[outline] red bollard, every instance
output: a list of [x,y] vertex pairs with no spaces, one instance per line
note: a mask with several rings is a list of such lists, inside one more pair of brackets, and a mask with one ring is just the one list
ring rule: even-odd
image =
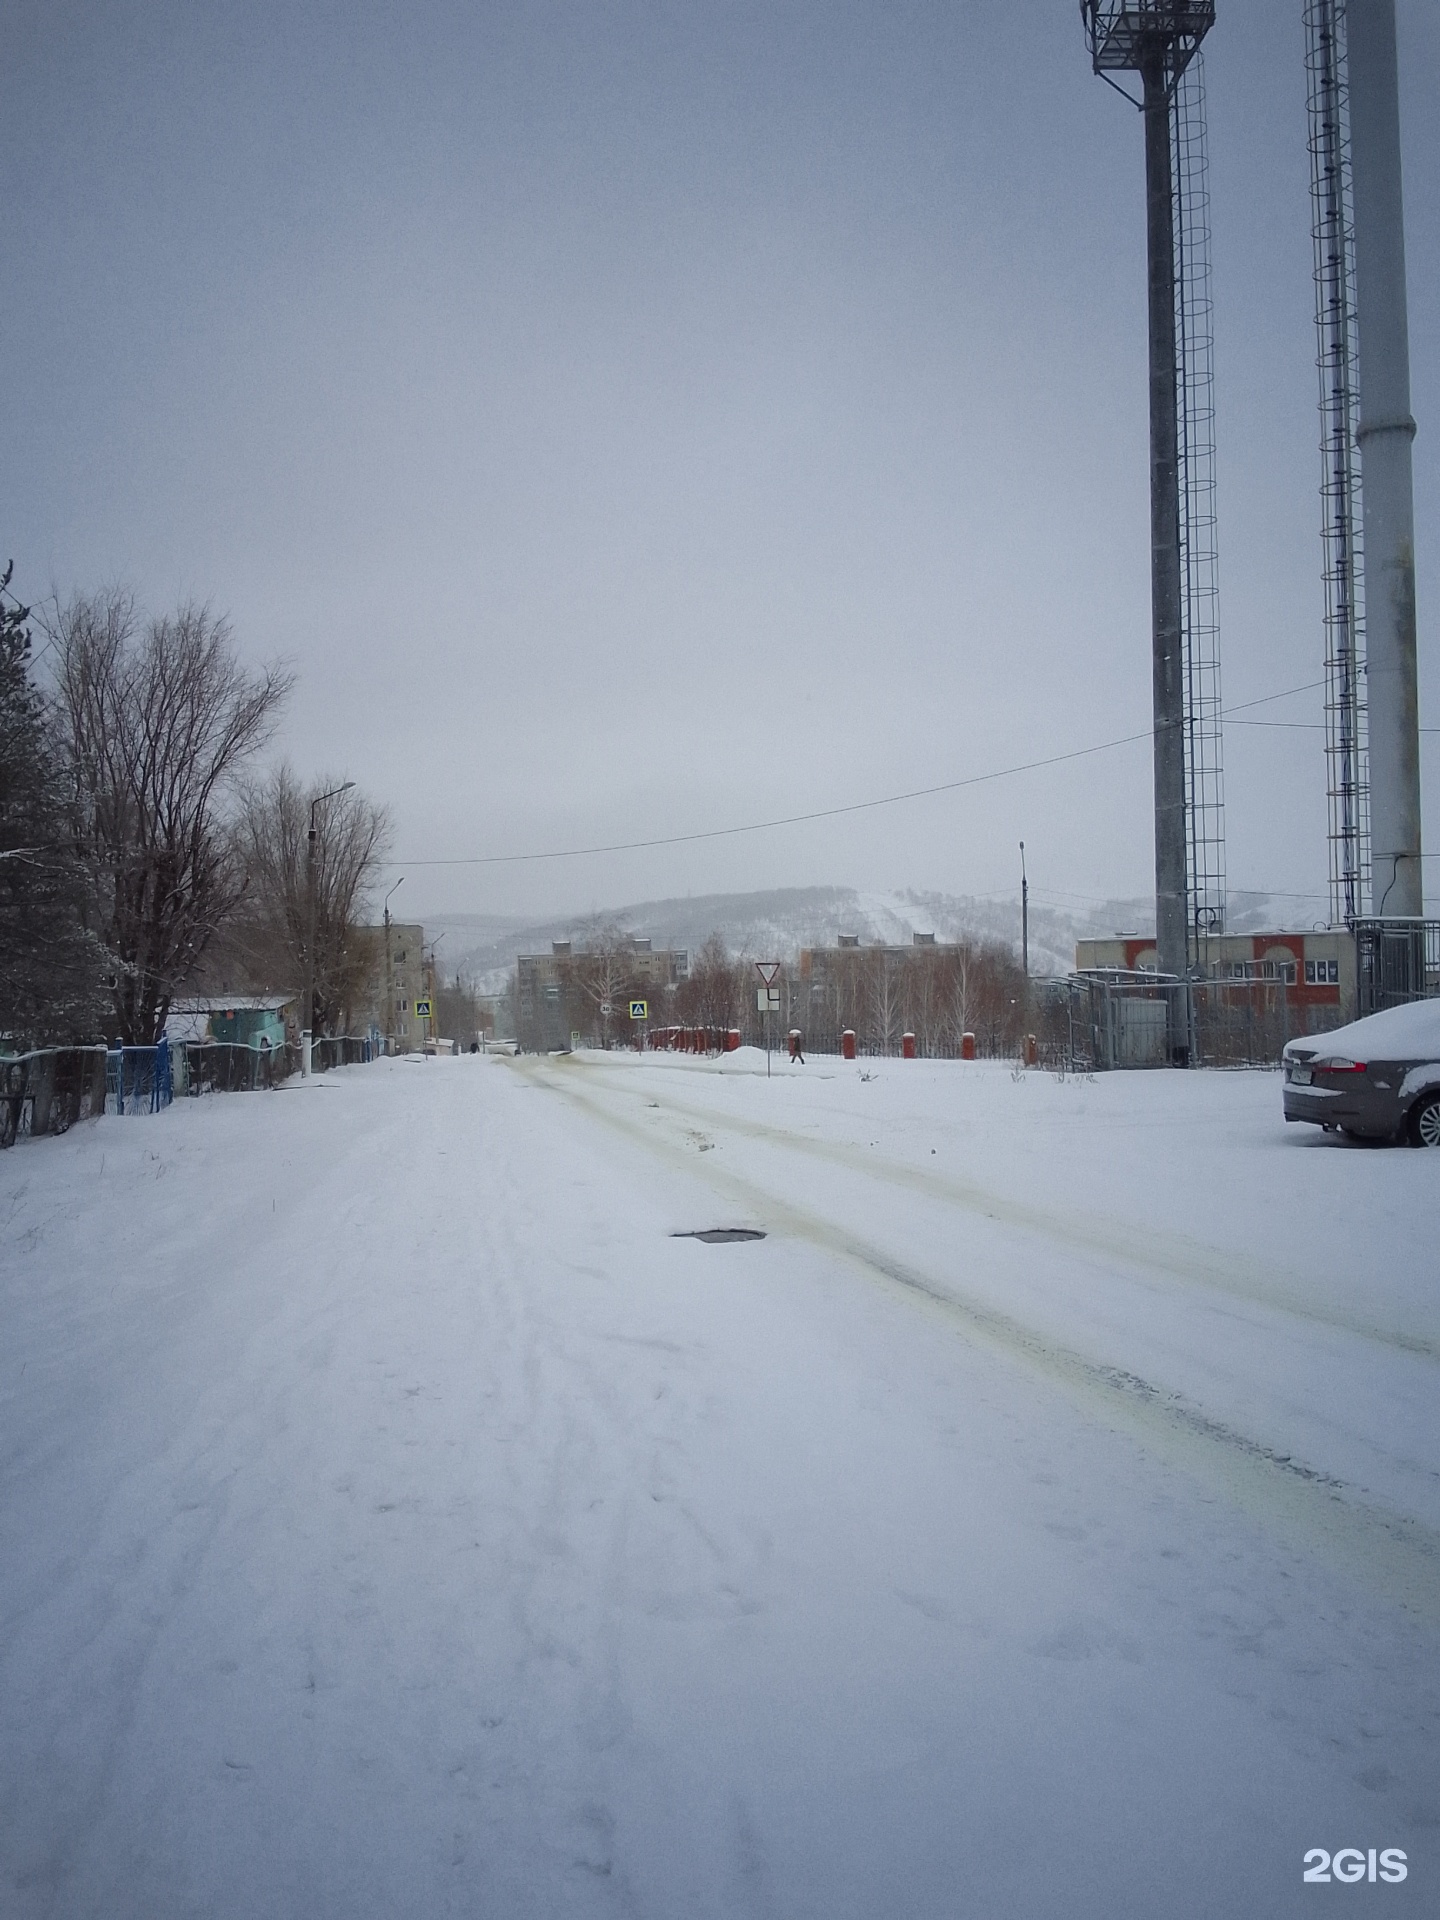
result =
[[1024,1041],[1023,1059],[1026,1067],[1035,1067],[1038,1063],[1038,1040],[1035,1034],[1026,1034]]
[[913,1032],[907,1032],[902,1035],[902,1058],[907,1059],[913,1059],[917,1058],[916,1039]]
[[964,1060],[976,1060],[977,1054],[976,1035],[967,1031],[962,1035],[961,1056]]
[[856,1037],[854,1031],[847,1029],[842,1034],[842,1058],[853,1061],[856,1057]]

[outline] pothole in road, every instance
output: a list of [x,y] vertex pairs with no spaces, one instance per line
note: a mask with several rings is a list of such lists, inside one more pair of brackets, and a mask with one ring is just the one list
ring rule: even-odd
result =
[[757,1229],[740,1227],[727,1227],[698,1230],[685,1230],[672,1233],[671,1237],[682,1238],[693,1238],[707,1244],[724,1244],[763,1240],[766,1236],[765,1232]]

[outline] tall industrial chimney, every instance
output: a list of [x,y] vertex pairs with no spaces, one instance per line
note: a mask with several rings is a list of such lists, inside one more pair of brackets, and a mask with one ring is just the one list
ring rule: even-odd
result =
[[1371,896],[1376,916],[1421,916],[1423,908],[1413,495],[1411,444],[1417,427],[1411,413],[1394,0],[1346,0],[1359,352],[1360,419],[1356,435],[1361,450],[1370,784]]

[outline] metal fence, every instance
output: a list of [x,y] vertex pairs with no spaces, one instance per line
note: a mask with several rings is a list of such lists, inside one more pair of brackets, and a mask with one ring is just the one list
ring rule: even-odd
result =
[[353,1036],[317,1037],[312,1043],[312,1072],[324,1072],[340,1066],[365,1063],[376,1057],[370,1039]]
[[[101,1114],[132,1115],[160,1112],[176,1098],[275,1088],[299,1070],[298,1048],[212,1042],[162,1042],[155,1046],[87,1047],[41,1049],[0,1059],[0,1148],[10,1147],[18,1138],[64,1133],[75,1121]],[[316,1041],[311,1058],[314,1072],[377,1058],[369,1039],[341,1036]]]
[[101,1046],[39,1050],[0,1060],[0,1148],[10,1147],[19,1137],[64,1133],[74,1123],[104,1110],[106,1091],[106,1048]]
[[[1190,983],[1119,971],[1106,975],[1077,974],[1064,981],[1046,983],[1036,1007],[1041,1063],[1077,1072],[1168,1066],[1171,1032],[1189,1035],[1189,1063],[1203,1067],[1249,1067],[1277,1065],[1287,1040],[1315,1030],[1315,1010],[1298,1007],[1283,981],[1215,981]],[[1328,1027],[1341,1024],[1339,1009],[1322,1011]]]
[[170,1105],[174,1094],[172,1051],[167,1041],[163,1040],[157,1046],[121,1046],[108,1051],[107,1060],[105,1112],[115,1114],[154,1113]]
[[1440,996],[1440,920],[1430,919],[1358,920],[1354,926],[1357,966],[1357,1012],[1362,1016],[1415,1000]]
[[276,1086],[296,1070],[295,1050],[287,1046],[271,1048],[253,1046],[245,1043],[187,1042],[175,1049],[175,1095],[196,1096],[217,1092],[233,1092],[266,1089]]

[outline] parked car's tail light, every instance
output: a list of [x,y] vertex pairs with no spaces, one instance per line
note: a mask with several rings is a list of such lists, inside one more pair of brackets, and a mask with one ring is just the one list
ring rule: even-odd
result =
[[1354,1061],[1347,1058],[1334,1057],[1318,1059],[1313,1062],[1314,1071],[1330,1073],[1364,1073],[1367,1069],[1367,1063]]

